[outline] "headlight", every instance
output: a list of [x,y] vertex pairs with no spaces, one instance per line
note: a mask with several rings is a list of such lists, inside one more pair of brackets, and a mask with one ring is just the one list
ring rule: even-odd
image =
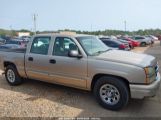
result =
[[155,74],[155,69],[152,67],[148,67],[144,68],[146,76],[145,84],[146,83],[148,84],[154,81],[153,77]]

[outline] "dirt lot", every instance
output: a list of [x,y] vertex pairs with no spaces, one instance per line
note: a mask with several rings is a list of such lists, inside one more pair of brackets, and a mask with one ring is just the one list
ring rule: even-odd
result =
[[[32,80],[25,81],[25,83],[19,86],[15,87],[9,86],[6,81],[4,77],[1,74],[0,79],[0,116],[15,117],[130,117],[135,116],[133,117],[139,116],[143,117],[147,116],[148,117],[153,116],[157,117],[161,116],[161,88],[156,97],[151,98],[147,98],[143,100],[131,100],[128,106],[122,110],[117,112],[107,110],[99,106],[90,92],[88,92],[71,88],[46,83],[37,81],[30,81]],[[161,47],[160,47],[158,42],[153,46],[155,47],[144,47],[140,48],[140,47],[133,50],[135,52],[142,52],[154,55],[158,58],[160,66],[161,66]]]

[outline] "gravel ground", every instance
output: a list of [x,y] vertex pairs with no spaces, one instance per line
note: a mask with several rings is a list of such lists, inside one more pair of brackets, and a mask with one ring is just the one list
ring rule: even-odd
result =
[[[51,84],[46,83],[32,80],[26,80],[25,83],[19,86],[13,87],[14,86],[9,86],[4,77],[4,76],[0,75],[0,116],[3,117],[3,116],[10,117],[133,117],[139,116],[156,117],[161,116],[161,91],[160,89],[156,97],[151,98],[147,98],[143,100],[131,100],[127,107],[120,111],[116,112],[107,110],[99,106],[95,100],[92,94],[89,92],[84,91],[67,87]],[[158,57],[160,66],[161,66],[161,47],[160,47],[158,42],[157,42],[154,47],[150,48],[151,47],[144,47],[140,48],[140,47],[133,50],[133,51],[138,52],[143,52],[154,55],[154,56]]]

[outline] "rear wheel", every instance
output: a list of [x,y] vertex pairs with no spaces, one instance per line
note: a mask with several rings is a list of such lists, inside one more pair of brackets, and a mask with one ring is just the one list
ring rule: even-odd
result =
[[117,78],[113,77],[104,76],[104,77],[99,78],[96,83],[94,87],[94,94],[96,98],[100,105],[107,109],[114,110],[119,110],[123,108],[125,106],[126,106],[129,100],[129,90],[127,85],[121,80]]
[[145,47],[146,45],[146,43],[144,42],[140,44],[142,45],[141,46]]
[[6,79],[9,84],[15,86],[13,85],[18,85],[22,83],[22,80],[18,73],[16,68],[12,65],[10,65],[6,67],[5,74]]
[[134,49],[134,46],[132,45],[130,45],[131,49]]

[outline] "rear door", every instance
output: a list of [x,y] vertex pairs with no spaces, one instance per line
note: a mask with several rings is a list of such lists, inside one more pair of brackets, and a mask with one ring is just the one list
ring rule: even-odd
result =
[[48,75],[49,59],[48,53],[49,47],[51,41],[51,37],[49,36],[43,36],[39,37],[36,37],[34,38],[31,46],[30,51],[29,50],[26,54],[25,61],[26,73],[29,78],[41,80],[50,80],[50,79]]

